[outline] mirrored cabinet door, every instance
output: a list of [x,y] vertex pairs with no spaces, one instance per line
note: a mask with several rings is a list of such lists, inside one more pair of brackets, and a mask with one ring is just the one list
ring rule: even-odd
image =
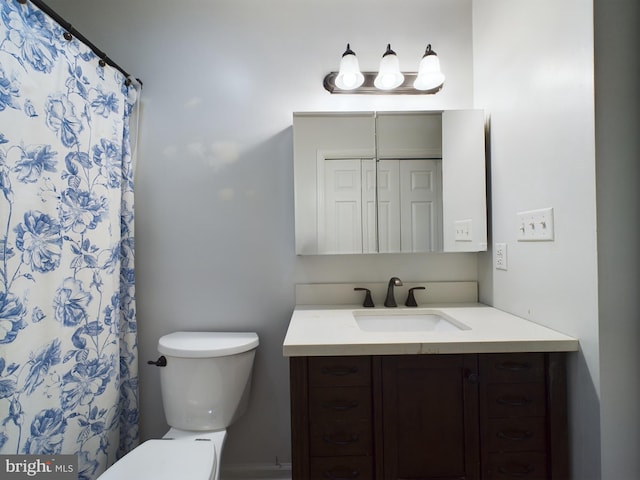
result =
[[[294,157],[296,253],[302,255],[331,254],[466,251],[486,250],[486,211],[484,161],[484,119],[481,111],[458,111],[454,112],[400,112],[294,113]],[[465,132],[455,133],[457,128],[464,128]]]

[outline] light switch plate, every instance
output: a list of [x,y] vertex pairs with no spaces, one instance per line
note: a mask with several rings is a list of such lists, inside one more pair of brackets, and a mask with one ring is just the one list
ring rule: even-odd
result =
[[461,220],[455,221],[455,241],[466,242],[471,242],[473,237],[472,232],[472,219]]
[[553,209],[552,207],[535,210],[525,211],[517,213],[517,241],[554,241],[554,218]]
[[507,243],[495,243],[495,249],[494,256],[495,268],[501,270],[508,270],[507,255]]

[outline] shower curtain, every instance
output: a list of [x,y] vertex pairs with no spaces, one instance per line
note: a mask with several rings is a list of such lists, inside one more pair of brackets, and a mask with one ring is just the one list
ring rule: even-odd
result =
[[133,174],[129,124],[137,93],[120,72],[102,63],[86,45],[73,38],[32,3],[3,0],[0,9],[0,416],[0,454],[78,454],[79,478],[94,479],[113,461],[136,445],[138,436],[137,343],[134,287]]

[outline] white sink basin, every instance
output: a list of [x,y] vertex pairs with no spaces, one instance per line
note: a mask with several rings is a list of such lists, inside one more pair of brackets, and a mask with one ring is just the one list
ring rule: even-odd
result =
[[464,330],[468,330],[469,327],[438,311],[411,312],[401,311],[385,311],[376,312],[354,312],[353,314],[359,328],[364,331],[373,332],[440,332]]

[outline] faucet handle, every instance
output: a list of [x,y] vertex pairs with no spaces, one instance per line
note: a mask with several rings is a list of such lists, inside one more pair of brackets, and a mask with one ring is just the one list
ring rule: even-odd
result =
[[363,303],[363,307],[371,308],[375,306],[371,296],[371,292],[369,289],[360,287],[356,287],[355,286],[354,291],[365,291],[366,293],[365,298]]
[[410,307],[416,307],[418,306],[414,295],[414,290],[425,290],[425,286],[420,286],[418,287],[414,287],[409,289],[407,298],[405,304],[405,306]]

